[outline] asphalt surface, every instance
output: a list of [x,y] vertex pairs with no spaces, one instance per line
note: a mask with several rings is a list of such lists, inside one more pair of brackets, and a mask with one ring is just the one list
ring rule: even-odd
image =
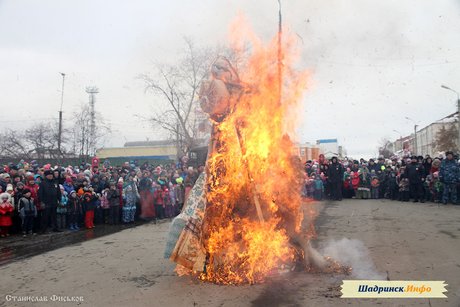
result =
[[[314,245],[325,255],[334,256],[338,261],[353,266],[352,274],[292,272],[271,278],[266,283],[249,286],[223,286],[200,282],[187,276],[179,277],[174,273],[174,264],[163,258],[163,254],[169,222],[142,225],[92,239],[71,243],[66,246],[26,257],[15,258],[0,266],[0,306],[31,306],[31,303],[15,302],[6,295],[51,297],[55,295],[59,296],[78,297],[79,302],[51,302],[33,303],[36,306],[276,306],[460,306],[460,206],[395,202],[384,200],[347,200],[340,202],[326,202],[315,205],[319,213],[316,222],[318,237]],[[340,286],[343,279],[437,280],[447,281],[447,299],[340,299]]]

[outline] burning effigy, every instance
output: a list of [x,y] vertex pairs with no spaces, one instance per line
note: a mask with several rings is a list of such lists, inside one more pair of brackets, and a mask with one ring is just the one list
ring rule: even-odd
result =
[[[249,51],[237,68],[226,57],[218,57],[211,66],[209,80],[204,80],[199,93],[199,100],[202,110],[208,114],[212,127],[206,171],[200,175],[188,198],[181,214],[173,220],[165,256],[177,263],[177,274],[191,274],[203,280],[223,284],[250,284],[262,282],[270,275],[295,268],[326,267],[328,261],[311,247],[310,241],[315,236],[311,204],[305,203],[300,194],[303,177],[302,168],[295,154],[294,138],[299,104],[307,84],[307,72],[294,69],[297,56],[294,36],[286,36],[281,43],[280,33],[266,45],[238,21],[231,29],[233,52],[237,53],[249,44]],[[306,214],[308,223],[303,222]]]

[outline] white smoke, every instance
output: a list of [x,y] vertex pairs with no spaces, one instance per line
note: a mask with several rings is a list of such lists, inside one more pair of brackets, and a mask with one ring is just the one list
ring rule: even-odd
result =
[[343,265],[352,267],[352,271],[351,276],[356,279],[375,280],[381,280],[386,279],[386,275],[378,272],[373,262],[368,250],[361,240],[353,239],[343,238],[339,240],[331,240],[322,245],[321,252],[322,256],[328,256]]

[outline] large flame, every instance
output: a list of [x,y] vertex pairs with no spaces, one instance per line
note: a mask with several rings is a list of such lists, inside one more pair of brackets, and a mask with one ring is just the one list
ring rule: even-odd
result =
[[202,279],[225,284],[234,284],[262,282],[272,272],[292,264],[299,255],[298,249],[294,248],[292,242],[293,237],[301,235],[301,227],[302,217],[300,187],[303,178],[301,168],[295,158],[293,142],[299,103],[306,88],[307,73],[294,70],[294,63],[298,57],[295,48],[295,38],[291,35],[283,33],[283,41],[280,47],[277,35],[268,43],[262,43],[240,18],[231,26],[231,40],[234,52],[238,53],[249,46],[249,54],[238,68],[239,77],[246,86],[245,93],[233,99],[233,110],[223,121],[214,123],[214,138],[215,150],[211,152],[208,161],[207,197],[208,206],[206,210],[203,227],[204,247],[208,255],[206,272],[202,275]]

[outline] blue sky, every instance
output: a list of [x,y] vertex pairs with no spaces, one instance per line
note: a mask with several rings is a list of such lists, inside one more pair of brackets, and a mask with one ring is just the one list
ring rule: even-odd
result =
[[[150,94],[144,93],[143,84],[135,76],[152,70],[153,62],[173,61],[184,46],[183,37],[190,36],[198,45],[211,46],[225,42],[229,23],[241,10],[253,25],[258,35],[267,39],[276,33],[277,21],[277,1],[210,1],[169,1],[27,0],[0,0],[0,88],[1,98],[0,127],[20,128],[41,120],[56,118],[60,103],[61,72],[67,73],[64,106],[64,120],[69,123],[73,111],[88,100],[85,87],[93,84],[100,88],[95,107],[110,123],[114,132],[107,145],[120,146],[126,141],[161,138],[161,133],[154,132],[148,123],[141,121],[136,115],[150,115],[158,105],[158,100]],[[381,137],[395,138],[399,136],[393,129],[407,135],[413,128],[413,123],[404,118],[408,116],[423,126],[455,111],[455,95],[439,87],[444,83],[460,92],[460,2],[455,0],[372,1],[368,0],[316,0],[312,1],[290,0],[283,2],[284,26],[298,35],[301,52],[301,66],[309,70],[311,76],[301,111],[302,123],[299,127],[299,141],[312,141],[323,138],[337,138],[354,157],[374,155]]]

